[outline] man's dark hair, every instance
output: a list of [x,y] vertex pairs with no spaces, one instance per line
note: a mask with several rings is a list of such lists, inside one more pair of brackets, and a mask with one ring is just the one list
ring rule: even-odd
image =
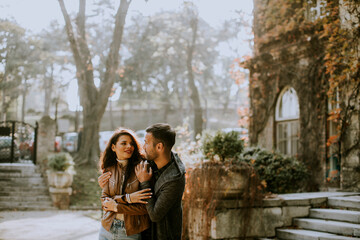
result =
[[176,133],[171,127],[169,124],[159,123],[158,123],[151,126],[149,126],[146,130],[147,133],[151,133],[153,136],[155,140],[155,145],[161,142],[164,146],[164,147],[167,151],[171,151],[172,148],[175,143]]

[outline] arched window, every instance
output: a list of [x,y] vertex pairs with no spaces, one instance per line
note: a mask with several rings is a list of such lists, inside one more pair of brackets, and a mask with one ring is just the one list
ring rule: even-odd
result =
[[298,153],[299,129],[299,104],[297,95],[295,90],[290,87],[285,87],[281,93],[277,101],[275,118],[276,124],[276,147],[278,151],[284,154],[294,156]]

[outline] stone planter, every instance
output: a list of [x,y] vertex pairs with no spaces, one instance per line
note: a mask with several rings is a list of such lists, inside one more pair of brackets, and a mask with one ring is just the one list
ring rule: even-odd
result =
[[70,200],[70,195],[72,194],[72,190],[71,186],[73,181],[73,175],[67,172],[63,172],[59,171],[56,172],[48,170],[47,173],[48,178],[49,190],[54,206],[60,209],[67,209],[69,208]]
[[47,171],[48,180],[49,186],[56,188],[66,188],[71,187],[73,180],[73,175],[71,174],[70,173],[57,171],[58,172],[51,171]]
[[237,199],[241,198],[245,188],[248,181],[248,175],[247,168],[243,168],[240,166],[230,168],[226,166],[218,164],[207,163],[201,168],[196,168],[192,170],[196,177],[197,175],[197,183],[195,183],[199,190],[199,197],[202,198],[201,194],[202,195],[207,195],[211,190],[213,193],[215,198],[220,199]]
[[[235,205],[241,204],[243,198],[249,181],[250,170],[248,166],[239,164],[235,165],[225,163],[207,162],[200,167],[190,170],[184,197],[185,198],[184,202],[184,214],[186,220],[188,235],[189,239],[210,239],[213,223],[216,223],[216,218],[215,216],[218,210],[218,205],[224,202],[228,203],[229,202],[237,204]],[[222,211],[225,207],[221,207]],[[227,229],[223,231],[229,231]]]
[[219,195],[221,199],[236,199],[240,198],[244,191],[247,180],[248,177],[243,174],[242,172],[236,171],[228,170],[226,175],[221,177],[219,183],[215,192]]
[[49,191],[51,196],[52,201],[55,207],[56,207],[63,210],[66,209],[68,209],[70,204],[70,196],[72,193],[72,189],[71,187],[67,188],[57,188],[49,187]]

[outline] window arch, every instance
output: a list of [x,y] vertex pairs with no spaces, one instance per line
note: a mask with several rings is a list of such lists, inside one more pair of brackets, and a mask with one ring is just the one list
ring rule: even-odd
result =
[[276,147],[278,151],[284,154],[294,156],[298,153],[299,131],[299,115],[300,115],[298,98],[295,90],[291,87],[287,87],[283,89],[278,98],[276,106],[275,120],[276,134]]

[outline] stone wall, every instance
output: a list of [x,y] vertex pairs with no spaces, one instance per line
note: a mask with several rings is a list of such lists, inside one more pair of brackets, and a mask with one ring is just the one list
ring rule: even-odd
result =
[[346,104],[350,104],[354,107],[354,111],[349,126],[348,126],[344,136],[344,140],[341,142],[342,149],[341,162],[341,176],[340,174],[341,182],[341,188],[345,190],[354,191],[360,191],[360,95],[351,102],[345,101],[349,99],[347,95],[343,104],[346,108]]
[[[265,53],[254,58],[250,68],[250,100],[251,106],[250,131],[250,139],[251,145],[256,145],[264,147],[270,150],[276,149],[275,128],[274,118],[276,109],[276,104],[281,91],[288,86],[294,88],[298,97],[300,114],[299,120],[300,128],[298,155],[297,157],[307,165],[311,172],[311,177],[308,184],[308,190],[314,191],[325,185],[326,141],[326,115],[327,99],[324,88],[324,80],[312,72],[314,67],[317,63],[313,60],[318,58],[311,50],[316,44],[312,44],[301,42],[294,44],[282,44],[281,49],[278,42],[263,50]],[[300,49],[303,51],[300,55],[295,51]],[[298,45],[298,49],[293,47]]]
[[243,239],[245,229],[247,239],[256,239],[262,237],[266,238],[275,237],[277,228],[287,227],[292,226],[293,218],[309,216],[310,208],[326,207],[328,197],[351,195],[351,193],[331,192],[319,192],[315,193],[299,193],[278,195],[276,198],[263,200],[262,205],[253,207],[249,215],[244,216],[245,209],[241,200],[221,200],[218,204],[214,216],[210,222],[210,226],[206,226],[206,211],[199,201],[199,207],[190,209],[188,217],[191,225],[188,229],[188,233],[189,239]]
[[51,119],[49,116],[45,116],[40,119],[39,124],[37,140],[37,163],[40,167],[41,172],[45,177],[45,173],[47,169],[47,155],[54,152],[55,135],[55,131],[56,125],[55,120]]

